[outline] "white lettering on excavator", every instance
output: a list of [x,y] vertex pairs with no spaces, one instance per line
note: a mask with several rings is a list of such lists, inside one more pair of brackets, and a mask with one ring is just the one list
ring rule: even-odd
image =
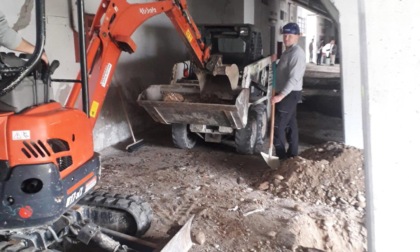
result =
[[112,68],[112,64],[110,63],[109,62],[105,68],[102,78],[100,83],[102,87],[105,87],[108,80],[108,78],[110,74],[110,72]]
[[67,199],[66,203],[66,207],[67,207],[73,203],[82,196],[84,191],[84,187],[82,187],[77,191],[72,193]]
[[141,8],[139,9],[140,13],[144,15],[147,14],[152,14],[157,13],[157,9],[153,7],[149,8]]
[[29,130],[22,130],[18,131],[12,131],[12,139],[13,141],[20,140],[29,140],[31,135]]

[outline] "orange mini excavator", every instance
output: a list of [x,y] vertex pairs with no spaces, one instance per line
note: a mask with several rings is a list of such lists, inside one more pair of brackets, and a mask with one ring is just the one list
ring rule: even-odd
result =
[[[198,71],[211,73],[214,67],[221,66],[220,60],[213,60],[209,48],[205,46],[201,39],[200,34],[187,9],[186,0],[163,0],[154,2],[130,4],[125,0],[102,0],[95,17],[89,35],[90,41],[87,51],[81,50],[81,72],[76,80],[55,79],[56,82],[75,82],[65,106],[49,98],[51,75],[59,64],[56,60],[49,65],[40,61],[45,41],[45,0],[36,0],[36,28],[37,34],[36,49],[32,56],[26,56],[2,53],[0,65],[0,214],[0,251],[32,251],[47,250],[62,251],[77,244],[94,244],[102,251],[134,251],[120,244],[126,244],[119,233],[134,235],[142,234],[149,228],[151,219],[151,210],[149,205],[136,196],[127,196],[102,192],[91,192],[100,178],[100,155],[94,152],[93,129],[101,109],[120,55],[122,51],[132,53],[137,49],[134,41],[130,38],[133,32],[149,18],[164,13],[168,16],[190,51],[193,64]],[[83,0],[77,0],[78,10],[79,46],[85,49],[84,22],[83,18],[84,6]]]

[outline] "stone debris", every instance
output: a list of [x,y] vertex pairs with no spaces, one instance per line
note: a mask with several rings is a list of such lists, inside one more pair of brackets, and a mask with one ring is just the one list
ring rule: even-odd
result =
[[193,242],[199,245],[203,245],[205,243],[206,239],[205,234],[201,231],[198,232],[198,233],[193,236]]

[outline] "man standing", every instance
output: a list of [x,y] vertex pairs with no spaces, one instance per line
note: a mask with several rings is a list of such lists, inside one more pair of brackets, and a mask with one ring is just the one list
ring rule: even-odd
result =
[[[277,69],[277,78],[275,90],[275,96],[273,96],[271,101],[275,106],[274,146],[276,150],[276,154],[280,159],[284,159],[298,155],[298,148],[299,142],[298,127],[296,117],[297,104],[301,101],[301,94],[303,83],[303,78],[306,67],[306,60],[305,53],[301,47],[297,44],[300,36],[300,27],[295,23],[288,23],[283,28],[283,41],[286,49],[281,56]],[[286,151],[286,144],[288,144],[288,148]]]
[[330,65],[333,66],[335,65],[335,61],[337,52],[337,46],[335,42],[335,40],[331,40],[331,47],[330,52],[331,50],[330,61]]
[[309,59],[310,63],[314,63],[313,60],[313,47],[314,39],[312,39],[309,45],[309,51],[310,55]]
[[335,63],[335,57],[336,53],[335,44],[335,40],[333,39],[331,39],[330,42],[323,47],[323,53],[325,53],[327,58],[331,59],[330,60],[330,65],[334,65]]

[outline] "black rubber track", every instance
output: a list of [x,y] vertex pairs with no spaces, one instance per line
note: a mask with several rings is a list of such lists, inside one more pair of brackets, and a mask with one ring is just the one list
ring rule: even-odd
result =
[[[80,200],[77,204],[83,206],[88,206],[87,213],[89,218],[96,224],[119,232],[123,230],[118,230],[119,225],[123,225],[123,222],[131,222],[124,224],[128,225],[130,230],[124,233],[131,235],[142,235],[149,229],[152,218],[152,211],[150,205],[146,202],[142,200],[139,196],[115,194],[101,191],[95,191],[88,194]],[[113,223],[106,223],[111,222]]]

